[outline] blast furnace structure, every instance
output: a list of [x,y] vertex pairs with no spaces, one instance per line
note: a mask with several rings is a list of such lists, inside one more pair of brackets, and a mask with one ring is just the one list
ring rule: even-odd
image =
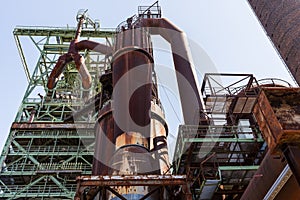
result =
[[[199,88],[187,39],[182,31],[168,20],[161,17],[161,9],[157,2],[150,6],[140,6],[137,15],[128,18],[115,29],[101,29],[98,20],[94,20],[89,17],[86,10],[80,10],[77,15],[78,24],[76,28],[60,28],[18,27],[13,31],[29,84],[1,156],[0,197],[4,199],[125,199],[223,199],[279,199],[299,196],[299,172],[300,114],[299,89],[282,80],[276,79],[257,80],[252,74],[224,74],[206,73]],[[184,124],[179,126],[174,155],[169,155],[167,140],[169,130],[159,92],[152,40],[152,35],[159,35],[170,44],[181,103]],[[30,75],[21,44],[26,37],[32,41],[40,53],[35,69]],[[295,62],[291,57],[287,57],[289,67]],[[254,5],[255,1],[250,1],[250,5]]]

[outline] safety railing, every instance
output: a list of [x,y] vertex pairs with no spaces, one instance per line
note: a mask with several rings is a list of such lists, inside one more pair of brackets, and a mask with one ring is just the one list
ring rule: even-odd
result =
[[80,162],[78,163],[67,162],[65,163],[41,163],[38,165],[34,164],[22,163],[15,163],[5,168],[5,170],[2,170],[1,175],[18,175],[22,173],[23,172],[31,172],[35,173],[38,171],[40,172],[45,171],[49,171],[49,170],[58,172],[62,170],[79,170],[83,172],[91,172],[92,168],[92,165],[90,164]]
[[[44,26],[17,26],[14,30],[14,34],[19,35],[19,33],[24,32],[38,32],[43,31],[47,32],[52,31],[60,32],[67,31],[74,31],[74,34],[77,28],[77,27],[68,26],[66,27],[62,27]],[[104,28],[96,29],[92,27],[87,27],[83,26],[83,30],[81,31],[91,31],[106,32],[110,32],[114,33],[115,29],[113,28]]]
[[284,80],[276,78],[264,78],[266,79],[261,79],[257,81],[259,86],[274,86],[281,87],[279,86],[284,87],[292,87],[292,85],[288,82]]
[[[27,153],[36,154],[34,155],[45,154],[49,155],[52,154],[56,154],[73,155],[74,153],[85,154],[93,154],[93,147],[89,147],[81,146],[80,147],[76,146],[63,146],[59,145],[61,146],[30,146],[24,147],[24,151],[25,149]],[[10,155],[15,154],[24,154],[23,150],[15,149],[13,153],[10,153]]]
[[22,193],[27,195],[28,196],[32,196],[32,194],[36,194],[38,196],[36,197],[42,196],[43,193],[47,194],[48,196],[51,194],[55,194],[53,193],[64,195],[67,193],[76,193],[73,191],[76,191],[76,185],[72,185],[66,186],[64,187],[70,192],[65,191],[57,186],[41,185],[35,185],[28,188],[26,188],[26,185],[6,185],[6,187],[1,187],[0,192],[0,197],[6,196],[4,195],[7,194],[18,194]]

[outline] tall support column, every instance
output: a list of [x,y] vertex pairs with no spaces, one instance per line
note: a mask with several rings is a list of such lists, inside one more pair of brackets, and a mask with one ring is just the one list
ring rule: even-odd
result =
[[291,73],[294,77],[298,84],[300,84],[300,1],[296,0],[247,0],[258,18],[275,47],[278,51]]

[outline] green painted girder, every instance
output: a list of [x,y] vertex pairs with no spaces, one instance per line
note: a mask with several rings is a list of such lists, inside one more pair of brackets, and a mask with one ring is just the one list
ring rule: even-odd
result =
[[[43,102],[43,104],[45,106],[82,106],[82,102],[77,101],[79,102],[73,101],[75,102],[69,101],[65,101],[67,100],[63,101],[65,102],[57,100],[55,103],[55,101]],[[40,105],[42,102],[42,101],[38,99],[37,98],[35,102],[25,102],[28,100],[26,99],[23,104],[24,107],[29,106],[36,105]]]
[[[39,171],[35,169],[31,169],[33,170],[23,171],[19,171],[17,170],[1,172],[1,175],[2,177],[7,176],[31,176],[39,174],[45,174],[43,175],[51,174],[66,173],[75,174],[73,173],[84,174],[90,174],[93,172],[90,170],[81,169],[77,170],[72,170],[64,169],[66,170],[61,169],[55,170],[49,170]],[[91,167],[90,168],[91,170]]]
[[12,156],[24,156],[30,154],[30,156],[52,156],[50,155],[57,156],[70,156],[74,155],[79,156],[84,156],[93,155],[93,152],[80,152],[82,153],[74,152],[18,152],[16,153],[10,153],[7,155]]
[[188,142],[189,143],[193,142],[196,143],[213,143],[222,142],[229,143],[233,142],[244,143],[250,143],[263,142],[265,141],[261,138],[252,139],[234,138],[184,138],[183,141],[184,143]]
[[259,165],[251,165],[249,166],[220,166],[218,167],[220,171],[237,171],[252,170],[257,170],[259,167]]
[[41,197],[52,198],[59,198],[66,199],[64,198],[73,199],[75,195],[75,192],[68,193],[60,192],[42,193],[44,192],[38,193],[40,192],[29,193],[25,192],[27,193],[16,194],[12,193],[8,193],[0,194],[0,198],[5,198],[9,200],[11,199],[26,198],[37,198]]
[[34,171],[9,171],[5,172],[3,172],[2,171],[1,176],[29,176],[36,175],[36,172]]
[[[0,198],[5,197],[9,199],[15,199],[23,197],[55,197],[53,196],[60,197],[66,197],[70,198],[74,197],[75,192],[74,191],[76,185],[77,184],[73,184],[75,187],[73,188],[66,187],[52,175],[45,175],[47,176],[42,176],[36,179],[29,184],[27,185],[21,186],[19,189],[18,186],[10,187],[11,188],[6,187],[6,188],[1,195],[0,193]],[[45,182],[42,182],[46,179],[48,179],[52,181],[56,184],[51,186],[51,190],[49,187],[45,189],[44,184],[42,186],[37,184]]]
[[19,150],[25,154],[28,155],[28,159],[30,159],[34,164],[39,165],[40,164],[38,160],[29,154],[27,152],[22,146],[23,145],[20,145],[17,141],[13,140],[12,142],[18,149]]
[[[84,136],[82,135],[69,135],[71,136],[63,135],[57,135],[59,136],[55,136],[55,138],[60,139],[72,139],[70,138],[75,139],[93,139],[96,137],[93,135]],[[53,136],[49,135],[45,135],[41,136],[37,135],[17,135],[16,134],[15,139],[20,139],[37,138],[46,138],[53,139]]]
[[[18,27],[13,30],[14,35],[27,36],[29,35],[34,36],[57,36],[68,37],[72,38],[75,36],[76,28],[72,27],[68,28],[64,27],[37,27],[31,26],[33,27],[28,26],[30,27]],[[107,37],[112,37],[115,33],[116,35],[115,29],[102,29],[98,30],[92,29],[83,29],[81,33],[81,37],[98,37],[102,38]]]
[[[29,184],[19,190],[14,194],[15,196],[21,194],[27,190],[34,185],[35,185],[39,182],[45,178],[42,176],[38,178],[33,181]],[[15,198],[14,195],[13,198]]]
[[48,176],[57,186],[65,192],[67,193],[71,193],[71,191],[64,186],[59,180],[56,180],[58,179],[52,176]]
[[[193,156],[201,154],[208,154],[212,152],[216,153],[217,154],[226,154],[230,155],[235,154],[235,155],[240,154],[247,154],[252,153],[254,152],[249,150],[247,151],[232,151],[228,150],[228,152],[225,148],[223,151],[219,151],[212,148],[209,149],[211,150],[202,150],[202,146],[200,152],[199,149],[195,149],[195,150],[191,152],[192,157]],[[262,153],[263,151],[262,152],[258,151],[257,153]],[[187,154],[183,154],[184,157]]]

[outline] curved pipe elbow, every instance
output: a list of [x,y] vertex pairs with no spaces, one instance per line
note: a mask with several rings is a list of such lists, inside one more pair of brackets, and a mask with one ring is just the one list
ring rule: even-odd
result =
[[144,18],[146,19],[141,19],[140,24],[142,27],[146,27],[150,28],[150,33],[156,35],[160,35],[166,40],[170,43],[172,44],[174,33],[178,38],[178,34],[184,34],[184,32],[166,18]]
[[[185,123],[188,124],[196,124],[200,122],[196,120],[200,118],[194,116],[198,115],[197,111],[195,112],[195,109],[201,111],[205,110],[205,106],[199,90],[198,82],[197,77],[192,58],[190,51],[189,46],[185,33],[171,22],[164,18],[146,18],[139,21],[141,27],[147,27],[150,33],[153,34],[162,36],[164,39],[170,43],[171,47],[174,65],[177,73],[176,74],[178,83],[178,87],[181,100],[183,114]],[[205,115],[198,116],[206,121],[206,117]],[[195,115],[194,115],[190,113],[195,113]]]
[[82,40],[82,41],[75,43],[75,46],[78,51],[84,50],[86,49],[94,51],[107,55],[109,55],[113,53],[113,48],[109,46],[96,42],[88,40]]
[[111,55],[113,52],[113,48],[109,46],[96,42],[88,40],[83,40],[78,42],[78,38],[77,38],[71,42],[69,48],[68,53],[64,54],[65,55],[60,56],[57,62],[48,79],[47,86],[49,90],[55,89],[54,88],[56,84],[57,80],[59,76],[63,71],[67,63],[71,62],[73,59],[75,62],[76,67],[79,72],[82,81],[82,85],[84,89],[90,89],[90,88],[92,84],[92,79],[90,74],[85,64],[85,60],[84,59],[78,52],[86,49],[98,52],[107,55]]
[[82,81],[82,85],[84,89],[88,89],[91,87],[92,79],[90,74],[85,64],[85,60],[84,59],[81,55],[77,54],[72,57],[70,54],[65,54],[61,56],[60,56],[48,79],[47,88],[50,90],[54,89],[55,85],[56,85],[57,79],[59,76],[63,71],[67,63],[71,62],[74,59],[75,64],[78,71],[80,75]]
[[51,90],[55,87],[57,81],[56,80],[63,71],[67,63],[71,62],[72,60],[71,56],[67,54],[63,54],[65,55],[60,56],[57,62],[50,75],[48,79],[47,88]]
[[85,64],[85,59],[80,55],[78,54],[74,56],[74,59],[76,67],[80,75],[82,82],[82,87],[87,90],[90,89],[90,88],[92,84],[92,79],[90,74]]

